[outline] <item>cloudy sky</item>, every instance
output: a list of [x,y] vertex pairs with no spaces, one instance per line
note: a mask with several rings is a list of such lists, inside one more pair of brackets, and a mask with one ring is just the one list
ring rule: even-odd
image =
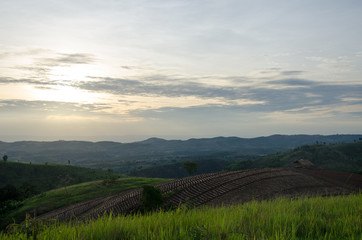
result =
[[108,140],[126,142],[141,140],[151,137],[160,137],[168,139],[181,139],[222,136],[254,137],[275,134],[313,134],[362,133],[362,0],[188,0],[31,0],[0,1],[0,141],[30,140]]

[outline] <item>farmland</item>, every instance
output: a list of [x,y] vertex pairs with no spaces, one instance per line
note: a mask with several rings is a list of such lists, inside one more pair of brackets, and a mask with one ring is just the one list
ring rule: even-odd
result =
[[146,184],[154,184],[167,181],[167,179],[130,178],[124,178],[113,179],[109,180],[110,179],[89,182],[68,186],[66,186],[39,194],[19,202],[20,206],[12,211],[3,213],[0,219],[1,226],[3,227],[13,221],[20,222],[25,219],[26,213],[41,214],[57,209],[70,205],[101,197],[109,196],[116,193],[126,191],[126,190],[138,188]]
[[[38,216],[27,217],[24,224],[13,224],[0,234],[0,239],[19,239],[31,236],[43,239],[235,239],[360,239],[362,233],[361,226],[362,176],[358,174],[318,169],[292,168],[266,168],[202,174],[164,182],[139,179],[139,184],[134,184],[137,179],[120,179],[110,190],[105,188],[92,198],[64,206]],[[161,190],[164,198],[164,205],[156,211],[143,214],[140,211],[142,193],[140,184],[153,184]],[[74,199],[84,196],[89,197],[89,192],[84,184],[67,188],[73,191],[71,195]],[[119,185],[123,181],[127,187],[121,189]],[[57,189],[62,196],[57,197],[64,200],[64,193]],[[39,207],[46,205],[37,199]],[[47,199],[52,199],[47,195],[53,191],[45,193]]]
[[[241,203],[253,200],[273,199],[282,196],[293,198],[304,196],[315,196],[336,195],[356,193],[362,188],[362,176],[358,174],[331,171],[316,169],[305,169],[293,168],[289,169],[275,168],[268,169],[256,169],[226,172],[222,172],[198,175],[171,181],[164,183],[156,184],[161,190],[165,197],[165,205],[176,207],[181,204],[185,204],[194,207],[205,205],[217,205]],[[86,219],[90,217],[96,218],[105,213],[124,214],[135,212],[140,207],[141,189],[135,189],[133,190],[125,191],[109,196],[99,198],[73,205],[39,216],[39,218],[56,219],[62,222],[75,217],[82,219]]]

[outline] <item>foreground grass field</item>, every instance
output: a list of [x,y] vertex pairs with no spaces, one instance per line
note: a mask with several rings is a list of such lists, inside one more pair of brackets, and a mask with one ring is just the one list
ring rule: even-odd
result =
[[[214,208],[206,207],[195,209],[180,208],[174,211],[164,212],[157,212],[146,215],[118,216],[105,216],[95,221],[89,221],[88,223],[74,222],[66,224],[56,224],[42,229],[38,226],[35,231],[39,231],[37,235],[38,239],[166,239],[271,239],[362,239],[362,194],[361,194],[347,196],[304,198],[293,200],[281,198],[273,201],[251,202],[241,205]],[[26,230],[30,234],[34,234],[34,229],[30,224],[27,228],[19,228],[11,234],[0,233],[0,239],[26,239]]]

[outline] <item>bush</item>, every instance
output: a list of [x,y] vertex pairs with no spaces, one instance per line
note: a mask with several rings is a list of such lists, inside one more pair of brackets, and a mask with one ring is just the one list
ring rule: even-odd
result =
[[158,209],[159,208],[161,208],[164,202],[161,190],[151,185],[145,185],[141,188],[143,188],[141,200],[141,210],[142,212],[146,212]]
[[117,178],[113,176],[110,176],[112,177],[103,180],[102,183],[103,185],[108,186],[112,185],[116,182]]
[[10,184],[7,184],[7,185],[1,188],[0,189],[0,202],[2,202],[10,200],[19,200],[21,198],[21,194],[20,193],[16,187]]

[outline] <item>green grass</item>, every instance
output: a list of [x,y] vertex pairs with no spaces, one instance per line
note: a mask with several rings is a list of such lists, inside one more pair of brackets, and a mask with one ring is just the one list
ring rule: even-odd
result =
[[120,192],[126,190],[141,187],[142,185],[153,184],[170,181],[166,179],[144,178],[123,178],[115,179],[115,181],[106,185],[103,181],[96,181],[78,184],[70,186],[64,187],[39,194],[23,201],[21,207],[11,212],[8,216],[9,219],[13,218],[20,221],[25,219],[26,212],[33,211],[35,208],[38,215],[55,209],[75,203]]
[[[276,200],[259,202],[254,201],[241,205],[214,208],[206,207],[195,209],[180,208],[174,211],[164,212],[158,212],[146,215],[111,216],[113,215],[104,216],[96,221],[90,221],[86,224],[77,222],[52,225],[40,231],[37,239],[168,239],[291,239],[362,239],[362,193],[354,195],[324,198],[320,197],[292,200],[281,198]],[[23,239],[26,235],[19,230],[12,234],[0,233],[0,239]]]

